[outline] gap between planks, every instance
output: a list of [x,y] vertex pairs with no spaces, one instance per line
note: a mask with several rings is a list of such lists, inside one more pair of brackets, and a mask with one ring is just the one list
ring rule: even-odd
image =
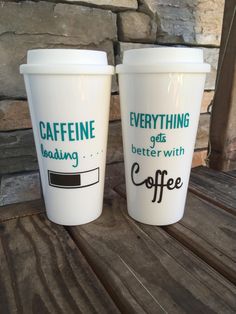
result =
[[0,208],[0,223],[1,223],[16,219],[21,218],[27,217],[40,214],[45,213],[45,207],[43,199],[39,199],[37,200],[24,202],[20,203],[16,203],[8,205],[2,206]]
[[[191,215],[187,215],[186,207],[185,209],[185,214],[181,221],[169,226],[157,227],[155,228],[161,228],[165,232],[175,239],[194,254],[214,269],[228,280],[234,284],[236,284],[235,261],[232,257],[227,255],[227,252],[223,252],[219,247],[215,247],[213,242],[212,244],[210,240],[205,237],[201,238],[201,230],[199,234],[197,234],[191,228],[188,228],[188,222],[192,219]],[[189,193],[190,201],[186,200],[189,207],[194,205],[196,210],[199,209],[197,206],[200,200],[206,209],[212,210],[216,209],[217,213],[218,214],[226,218],[227,218],[223,226],[227,225],[227,221],[229,222],[235,217],[218,207],[213,204],[213,205],[204,199],[193,193]],[[115,187],[115,191],[123,198],[126,199],[125,187],[124,183]],[[220,227],[216,226],[215,232],[222,231]],[[187,213],[190,214],[190,208]]]
[[0,232],[1,234],[0,242],[1,262],[0,267],[2,276],[0,282],[0,300],[4,295],[5,301],[1,309],[2,313],[19,312],[29,313],[33,308],[33,312],[37,309],[42,312],[49,313],[55,311],[58,313],[121,313],[83,255],[77,245],[66,231],[64,227],[50,222],[44,215],[40,213],[9,220],[1,224]]
[[226,173],[205,167],[198,167],[192,170],[189,183],[189,191],[190,191],[199,197],[211,203],[236,216],[236,178],[232,174],[235,172]]
[[[11,223],[16,219],[20,219],[20,221],[25,221],[25,219],[29,219],[34,216],[40,217],[42,214],[46,214],[44,202],[41,198],[40,200],[31,201],[3,206],[0,210],[0,224]],[[104,285],[102,281],[100,281],[99,277],[94,270],[92,266],[87,259],[83,251],[78,244],[78,242],[73,239],[73,237],[69,231],[69,227],[64,226],[55,224],[46,218],[47,224],[51,225],[55,228],[63,229],[66,232],[80,252],[93,272],[108,295],[113,301],[117,308],[118,312],[121,311],[118,304],[115,303],[113,299],[109,292]],[[45,217],[47,215],[42,215]],[[19,214],[15,214],[18,212]]]
[[[235,287],[225,278],[187,248],[161,228],[152,227],[137,223],[127,215],[125,207],[125,200],[116,195],[109,200],[105,200],[103,215],[93,223],[77,227],[69,227],[69,232],[83,253],[92,268],[114,301],[123,313],[137,313],[151,312],[154,308],[156,313],[179,311],[190,310],[190,306],[195,312],[203,310],[202,305],[205,312],[210,311],[208,302],[210,295],[216,294],[217,296],[211,304],[219,308],[222,297],[228,306],[235,310]],[[208,297],[204,300],[203,295]]]

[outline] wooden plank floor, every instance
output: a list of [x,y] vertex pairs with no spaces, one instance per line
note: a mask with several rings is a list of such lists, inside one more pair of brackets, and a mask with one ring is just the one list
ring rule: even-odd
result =
[[6,313],[95,313],[119,313],[118,309],[90,267],[78,248],[63,227],[58,226],[48,221],[44,214],[37,214],[14,219],[1,223],[0,231],[1,235],[0,248],[1,263],[0,264],[0,313]]
[[236,178],[233,173],[225,174],[202,168],[193,169],[184,218],[179,223],[166,227],[150,226],[135,222],[128,216],[126,207],[123,163],[108,165],[103,213],[101,217],[92,223],[76,227],[64,227],[52,223],[45,218],[43,201],[37,201],[0,207],[0,313],[110,313],[236,313],[236,219],[235,215],[236,201],[235,194]]
[[236,181],[234,176],[234,172],[229,174],[214,170],[204,167],[199,167],[192,170],[190,183],[189,190],[198,195],[202,198],[207,200],[214,204],[226,210],[235,215],[236,215]]

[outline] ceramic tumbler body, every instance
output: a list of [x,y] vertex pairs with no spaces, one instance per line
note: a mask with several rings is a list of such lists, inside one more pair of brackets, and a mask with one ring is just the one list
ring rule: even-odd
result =
[[[122,129],[124,150],[127,202],[129,215],[136,220],[150,225],[166,225],[174,223],[181,219],[183,215],[194,147],[199,118],[201,101],[204,87],[206,73],[209,69],[208,65],[199,64],[199,71],[191,69],[191,64],[186,65],[182,64],[183,68],[182,73],[179,60],[175,60],[176,66],[171,61],[171,52],[178,59],[178,48],[167,48],[170,60],[161,63],[161,60],[151,65],[124,64],[118,67],[121,102]],[[151,51],[151,55],[149,59],[157,54],[160,59],[166,57],[166,53],[158,48]],[[139,51],[131,51],[133,63]],[[142,57],[140,62],[144,62]]]
[[[64,225],[77,225],[86,223],[98,218],[102,211],[107,138],[111,82],[113,68],[104,63],[105,53],[77,50],[50,50],[44,51],[33,51],[29,64],[22,66],[21,71],[24,75],[27,93],[40,172],[42,187],[48,218],[53,222]],[[68,59],[72,59],[68,65]]]

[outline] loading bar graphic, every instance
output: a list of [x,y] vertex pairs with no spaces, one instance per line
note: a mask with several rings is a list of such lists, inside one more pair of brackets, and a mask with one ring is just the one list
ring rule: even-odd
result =
[[99,181],[99,167],[93,169],[81,172],[71,173],[57,172],[49,170],[48,171],[48,177],[49,185],[53,187],[71,189],[78,188],[82,188],[94,185],[98,183]]

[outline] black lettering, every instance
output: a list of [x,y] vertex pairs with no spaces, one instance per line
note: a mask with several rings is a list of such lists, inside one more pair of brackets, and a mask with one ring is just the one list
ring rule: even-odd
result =
[[147,189],[154,189],[152,201],[153,202],[161,203],[163,198],[164,191],[165,189],[170,190],[179,189],[182,187],[183,183],[180,177],[175,178],[177,179],[171,178],[165,178],[169,175],[168,174],[167,170],[161,170],[157,169],[155,172],[154,176],[149,176],[145,179],[141,181],[136,180],[139,173],[140,169],[140,168],[139,164],[136,162],[132,165],[131,170],[131,177],[132,183],[136,186],[138,186],[145,185]]

